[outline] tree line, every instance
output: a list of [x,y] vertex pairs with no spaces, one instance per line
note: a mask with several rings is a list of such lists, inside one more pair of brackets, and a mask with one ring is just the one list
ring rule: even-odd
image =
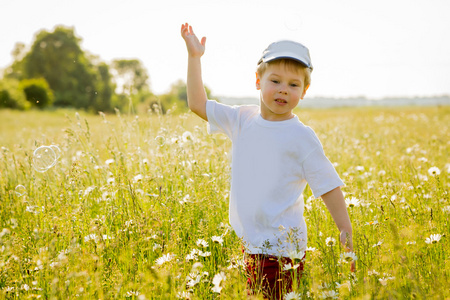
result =
[[[37,33],[31,47],[27,48],[23,43],[17,43],[12,51],[13,63],[4,70],[0,83],[0,108],[7,108],[25,110],[32,108],[72,108],[95,112],[109,112],[115,109],[126,110],[130,107],[157,110],[165,113],[169,108],[181,111],[187,110],[187,102],[186,85],[184,81],[180,80],[174,83],[168,93],[161,95],[155,95],[150,88],[148,72],[139,59],[115,59],[109,64],[103,62],[100,58],[85,51],[80,47],[81,39],[75,35],[74,28],[62,26],[56,26],[52,32],[42,30]],[[208,96],[210,96],[210,90],[205,86]]]

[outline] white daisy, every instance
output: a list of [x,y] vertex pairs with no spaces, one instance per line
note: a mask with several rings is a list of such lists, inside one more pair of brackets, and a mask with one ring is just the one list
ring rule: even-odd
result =
[[428,174],[431,176],[436,176],[440,175],[440,169],[436,167],[432,167],[428,169]]
[[302,295],[301,294],[301,293],[294,292],[290,292],[290,293],[285,294],[283,299],[286,300],[300,300]]
[[167,262],[170,262],[175,256],[174,254],[168,253],[157,259],[156,259],[155,263],[160,266]]
[[294,261],[298,260],[299,261],[303,259],[305,255],[305,251],[290,251],[288,254],[289,258]]
[[216,293],[220,293],[223,287],[220,286],[222,282],[226,280],[226,277],[224,273],[223,272],[219,272],[221,273],[216,274],[213,279],[212,282],[214,286],[212,289],[212,291]]
[[326,238],[325,242],[327,246],[332,247],[336,245],[336,239],[332,237],[327,237],[329,238]]
[[442,237],[442,235],[440,234],[431,234],[430,237],[426,238],[425,242],[428,244],[435,244],[439,242]]
[[321,299],[338,299],[338,293],[336,291],[332,290],[324,290],[320,296]]
[[205,248],[209,246],[208,242],[203,239],[198,239],[196,242],[197,246]]
[[349,263],[357,260],[357,257],[354,252],[344,252],[346,253],[342,253],[341,256],[340,255],[342,261],[346,263]]
[[356,197],[352,197],[350,198],[346,198],[345,201],[347,205],[347,207],[351,208],[356,207],[358,207],[360,204],[360,199],[359,201]]
[[220,236],[212,236],[211,239],[214,243],[217,243],[221,245],[223,244],[223,238]]

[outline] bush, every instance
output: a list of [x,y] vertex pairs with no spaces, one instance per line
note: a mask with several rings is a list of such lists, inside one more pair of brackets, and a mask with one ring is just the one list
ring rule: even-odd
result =
[[47,82],[44,78],[35,78],[33,79],[28,79],[20,81],[19,87],[23,90],[25,94],[26,100],[28,100],[32,106],[35,106],[41,108],[47,107],[52,105],[54,99],[54,95]]
[[25,95],[23,91],[19,86],[19,82],[15,79],[5,79],[0,80],[0,108],[10,108],[14,109],[25,110],[30,108],[30,103],[26,101]]

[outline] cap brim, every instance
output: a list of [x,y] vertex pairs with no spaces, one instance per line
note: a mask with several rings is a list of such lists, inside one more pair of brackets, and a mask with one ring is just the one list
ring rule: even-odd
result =
[[291,59],[299,62],[305,66],[305,67],[310,68],[312,69],[312,65],[305,62],[306,61],[308,61],[306,59],[298,57],[298,56],[285,52],[287,53],[279,53],[275,56],[269,56],[271,55],[262,58],[261,61],[266,63],[279,59]]

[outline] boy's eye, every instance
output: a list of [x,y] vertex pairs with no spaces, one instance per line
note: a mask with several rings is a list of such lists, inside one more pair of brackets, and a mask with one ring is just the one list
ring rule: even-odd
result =
[[272,82],[278,84],[280,82],[277,80],[272,80]]
[[296,84],[291,84],[292,87],[298,87],[300,85]]

